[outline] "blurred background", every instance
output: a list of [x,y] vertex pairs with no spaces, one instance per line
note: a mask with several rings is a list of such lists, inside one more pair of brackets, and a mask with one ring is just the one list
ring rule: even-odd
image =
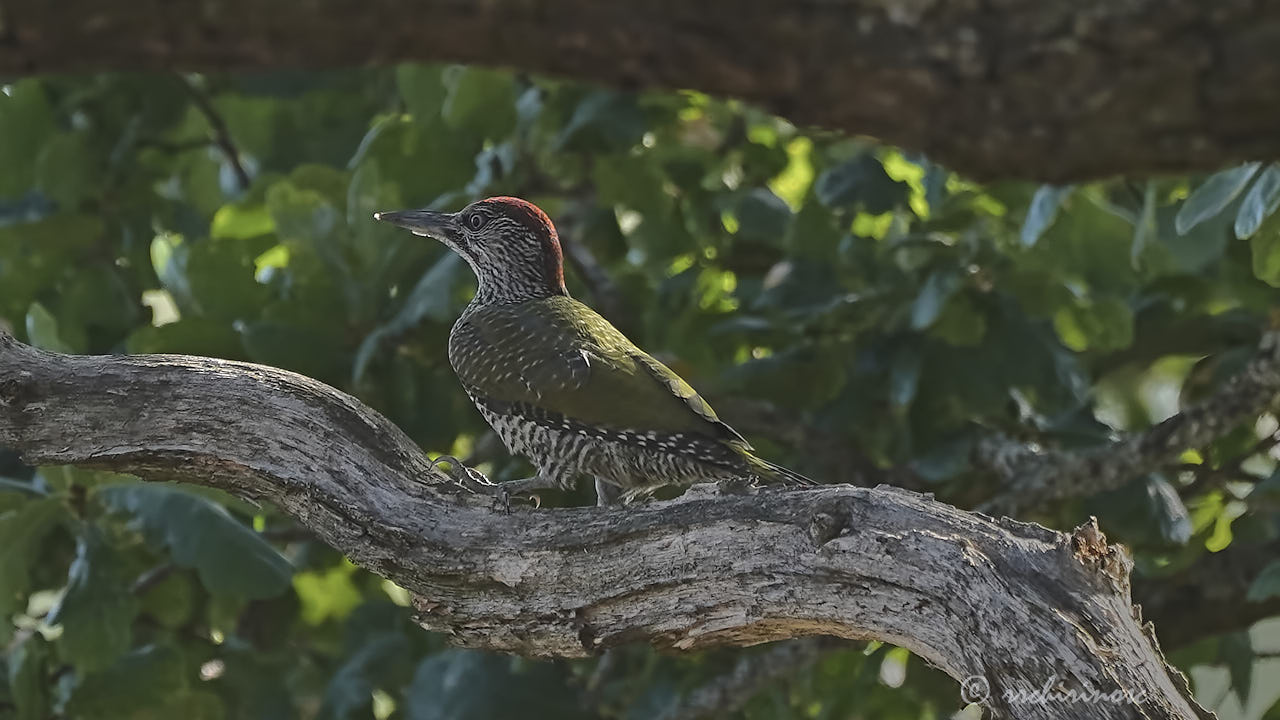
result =
[[[72,353],[187,353],[263,363],[303,373],[350,392],[389,417],[428,452],[457,455],[498,480],[523,476],[462,392],[445,357],[446,334],[475,287],[467,266],[436,244],[371,220],[372,211],[422,206],[451,210],[490,194],[522,195],[555,219],[565,246],[570,290],[696,386],[763,454],[824,482],[895,483],[971,509],[999,491],[1000,479],[971,461],[976,440],[997,435],[1074,450],[1165,419],[1239,371],[1280,308],[1280,168],[1253,164],[1203,176],[1059,186],[972,183],[923,157],[860,138],[796,126],[746,105],[691,92],[636,94],[470,66],[405,65],[393,68],[235,75],[114,74],[26,79],[0,87],[0,323],[26,343]],[[406,591],[355,567],[281,514],[209,490],[66,468],[31,469],[0,449],[0,718],[494,719],[686,717],[693,694],[758,658],[763,679],[711,703],[712,714],[748,718],[945,719],[965,708],[955,683],[901,649],[876,643],[808,644],[779,664],[774,647],[667,656],[634,646],[597,660],[545,662],[458,650],[410,622]],[[1174,663],[1191,673],[1198,696],[1224,718],[1280,718],[1280,632],[1265,619],[1280,614],[1275,418],[1267,414],[1115,492],[1025,510],[1025,518],[1068,529],[1094,514],[1111,540],[1127,543],[1136,556],[1135,601],[1144,602]],[[574,495],[545,498],[556,505],[592,502],[587,483]]]

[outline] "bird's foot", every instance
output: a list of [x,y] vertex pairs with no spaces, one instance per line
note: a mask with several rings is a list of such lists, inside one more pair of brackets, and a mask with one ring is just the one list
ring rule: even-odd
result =
[[485,475],[474,469],[467,466],[455,457],[447,455],[441,455],[430,461],[430,467],[435,470],[439,464],[443,463],[447,465],[449,469],[441,471],[451,479],[457,485],[475,494],[493,494],[494,490],[498,485],[489,480]]
[[751,491],[758,487],[757,483],[751,478],[745,477],[731,477],[721,479],[716,482],[717,490],[724,495],[743,495],[750,494]]
[[534,491],[556,488],[560,486],[553,481],[545,479],[540,476],[533,477],[503,482],[496,485],[491,494],[495,496],[496,505],[505,512],[509,513],[512,499],[525,496],[536,510],[541,506],[540,496]]

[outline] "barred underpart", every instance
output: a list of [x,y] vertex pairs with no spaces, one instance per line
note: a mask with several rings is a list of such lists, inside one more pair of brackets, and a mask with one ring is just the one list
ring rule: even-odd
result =
[[512,453],[527,457],[538,466],[539,474],[565,488],[572,488],[581,475],[586,474],[623,488],[630,489],[666,484],[687,484],[701,481],[756,477],[742,456],[716,439],[685,433],[665,433],[591,426],[526,403],[506,403],[471,394],[472,400]]

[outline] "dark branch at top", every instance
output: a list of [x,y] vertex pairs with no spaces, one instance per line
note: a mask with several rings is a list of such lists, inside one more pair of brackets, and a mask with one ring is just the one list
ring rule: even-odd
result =
[[852,0],[781,2],[774,0],[660,0],[625,3],[573,0],[405,3],[401,0],[319,0],[302,8],[293,3],[228,0],[217,3],[105,4],[88,0],[14,0],[7,3],[0,69],[5,75],[115,69],[203,71],[365,65],[409,60],[456,61],[520,68],[595,81],[623,89],[688,88],[749,100],[795,121],[867,135],[919,152],[974,178],[1014,177],[1059,182],[1112,175],[1213,169],[1239,160],[1280,157],[1279,96],[1273,91],[1280,71],[1280,5],[1252,0],[1177,0],[1157,4],[1092,0],[1049,3],[1023,0],[995,3],[912,0]]

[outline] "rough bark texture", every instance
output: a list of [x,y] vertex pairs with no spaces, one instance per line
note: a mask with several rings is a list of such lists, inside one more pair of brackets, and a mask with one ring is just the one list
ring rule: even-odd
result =
[[[208,484],[274,503],[357,562],[411,590],[422,626],[450,635],[457,644],[532,655],[583,656],[632,641],[680,651],[720,644],[746,645],[808,635],[882,639],[908,648],[958,679],[977,697],[989,687],[991,708],[1005,718],[1207,718],[1191,699],[1184,677],[1169,667],[1130,603],[1128,555],[1086,524],[1069,536],[1039,526],[967,513],[910,491],[839,486],[723,496],[714,486],[697,486],[676,500],[614,509],[583,508],[502,513],[444,483],[417,448],[389,422],[347,395],[305,377],[261,366],[182,356],[73,357],[35,350],[0,332],[0,444],[17,448],[33,464],[77,464]],[[1122,702],[1019,702],[1007,692],[1058,691],[1121,693]]]
[[598,2],[594,0],[362,0],[311,0],[305,3],[250,0],[111,3],[87,0],[5,0],[0,6],[0,72],[11,74],[114,69],[251,69],[350,65],[411,60],[465,61],[577,77],[623,88],[690,88],[747,99],[794,120],[873,136],[919,152],[975,178],[1017,177],[1060,182],[1120,173],[1205,170],[1242,160],[1280,156],[1280,134],[1272,121],[1280,111],[1280,53],[1280,4],[1249,0],[947,0],[648,0],[644,2]]

